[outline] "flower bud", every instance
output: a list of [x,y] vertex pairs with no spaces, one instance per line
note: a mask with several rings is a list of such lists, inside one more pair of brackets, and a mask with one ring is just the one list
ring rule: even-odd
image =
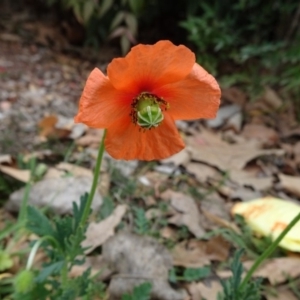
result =
[[24,294],[29,292],[33,289],[34,285],[34,277],[35,277],[34,273],[30,270],[22,270],[16,277],[14,283],[15,290],[17,293],[21,293]]

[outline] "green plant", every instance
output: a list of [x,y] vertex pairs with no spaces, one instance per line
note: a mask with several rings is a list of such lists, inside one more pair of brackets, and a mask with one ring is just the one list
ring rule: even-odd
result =
[[122,296],[122,300],[150,300],[150,295],[152,287],[152,286],[150,283],[146,282],[138,286],[136,286],[131,294],[126,294]]
[[[249,85],[244,78],[239,78],[238,74],[252,74],[250,78],[250,85],[257,77],[261,81],[257,84],[261,87],[266,84],[275,85],[280,85],[288,89],[298,89],[299,68],[295,68],[300,61],[299,31],[295,30],[295,24],[300,24],[296,14],[300,9],[298,1],[293,0],[287,1],[278,0],[274,1],[269,0],[262,2],[258,0],[245,1],[241,0],[233,2],[228,0],[224,1],[205,1],[194,3],[191,10],[187,8],[187,18],[179,24],[188,31],[188,40],[195,46],[198,56],[198,61],[215,74],[228,76],[228,70],[234,70],[234,83]],[[265,76],[258,76],[263,72]]]
[[221,282],[223,288],[223,292],[218,295],[218,300],[241,300],[239,299],[248,300],[261,300],[260,290],[261,288],[260,284],[261,284],[260,280],[251,281],[242,287],[242,282],[243,266],[240,260],[243,253],[242,249],[236,252],[234,256],[233,261],[231,265],[232,276],[228,279]]

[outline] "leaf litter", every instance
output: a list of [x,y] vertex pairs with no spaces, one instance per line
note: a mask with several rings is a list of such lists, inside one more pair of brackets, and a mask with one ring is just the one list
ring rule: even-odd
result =
[[[175,289],[168,283],[169,271],[173,268],[195,268],[207,266],[215,270],[222,269],[222,265],[228,262],[234,242],[223,237],[224,232],[232,232],[243,238],[243,232],[234,221],[230,213],[236,202],[242,200],[246,206],[251,200],[270,195],[299,202],[300,150],[299,136],[300,127],[288,108],[283,108],[284,99],[274,90],[268,86],[258,101],[249,103],[247,95],[237,87],[223,89],[223,103],[217,119],[205,123],[180,121],[177,125],[187,145],[186,149],[170,158],[149,165],[139,162],[118,162],[106,155],[101,176],[106,179],[105,187],[94,203],[94,220],[86,233],[87,263],[78,270],[72,270],[70,275],[75,276],[89,267],[93,267],[93,275],[100,271],[99,280],[107,281],[112,299],[120,299],[122,293],[130,293],[136,284],[147,281],[155,282],[152,294],[158,299],[215,299],[220,289],[219,281],[213,278],[177,285]],[[36,158],[47,165],[47,173],[34,184],[28,201],[42,207],[51,207],[58,214],[68,214],[74,200],[78,200],[81,193],[89,190],[97,148],[102,137],[102,131],[74,124],[72,119],[77,109],[77,104],[87,73],[92,67],[89,63],[34,46],[18,46],[19,41],[15,40],[1,47],[2,58],[0,65],[5,71],[5,78],[0,84],[0,129],[1,133],[0,154],[0,180],[27,183],[30,177],[30,171],[16,163],[18,153],[24,156],[40,151]],[[268,279],[267,287],[276,289],[278,296],[266,294],[266,299],[297,299],[291,289],[282,287],[289,279],[299,277],[298,268],[293,268],[300,262],[298,257],[283,256],[269,259],[258,271],[257,275]],[[25,189],[0,190],[1,201],[9,211],[17,212]],[[149,230],[145,234],[152,237],[134,235],[134,215],[131,208],[133,204],[144,210]],[[21,265],[19,261],[11,268],[7,268],[0,274],[0,278],[13,275]],[[273,222],[289,221],[279,208],[280,212]],[[113,207],[107,199],[101,199],[105,194],[113,198]],[[114,180],[113,168],[123,177]],[[15,217],[5,211],[5,220]],[[103,210],[105,217],[100,220],[97,214]],[[42,154],[41,148],[51,150],[47,155]],[[7,223],[0,217],[1,229]],[[263,221],[263,225],[268,225],[270,230],[271,223]],[[251,226],[248,219],[246,213],[245,222]],[[129,177],[135,182],[128,182]]]

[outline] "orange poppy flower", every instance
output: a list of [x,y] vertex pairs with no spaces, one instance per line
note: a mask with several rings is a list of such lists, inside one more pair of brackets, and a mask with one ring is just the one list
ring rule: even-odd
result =
[[138,45],[132,48],[126,57],[113,59],[107,69],[107,77],[96,67],[89,76],[79,103],[79,110],[74,122],[80,122],[94,128],[107,128],[107,135],[105,141],[106,151],[114,158],[128,160],[132,159],[149,160],[161,159],[171,156],[184,148],[184,144],[175,125],[175,120],[188,120],[202,118],[214,118],[220,103],[220,89],[215,79],[196,63],[194,53],[183,45],[175,46],[169,41],[160,41],[153,45]]

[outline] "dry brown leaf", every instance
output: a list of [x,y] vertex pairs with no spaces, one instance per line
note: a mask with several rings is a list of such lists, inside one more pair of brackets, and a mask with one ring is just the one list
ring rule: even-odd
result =
[[212,237],[209,241],[204,241],[194,240],[184,241],[178,244],[174,247],[172,251],[173,259],[173,265],[185,267],[190,268],[195,268],[202,267],[206,265],[209,265],[211,261],[224,261],[227,259],[229,252],[230,244],[226,241],[220,236]]
[[234,144],[232,145],[226,142],[222,141],[218,135],[211,133],[207,131],[203,131],[200,135],[188,139],[188,143],[190,144],[192,153],[192,159],[206,163],[216,167],[219,169],[224,171],[229,170],[236,169],[240,170],[244,168],[248,162],[260,156],[275,155],[280,156],[284,154],[284,150],[280,149],[259,149],[259,144],[254,141],[250,141],[240,144]]
[[197,268],[202,267],[206,265],[210,265],[210,261],[208,257],[201,246],[200,248],[197,240],[191,240],[189,241],[184,241],[178,244],[172,249],[173,265],[176,266],[180,266],[188,268]]
[[281,287],[277,288],[276,289],[276,295],[271,295],[267,293],[264,293],[264,297],[265,296],[267,300],[296,300],[300,299],[298,298],[289,290],[285,287],[281,288]]
[[242,186],[250,186],[259,191],[266,190],[270,189],[272,187],[273,179],[271,176],[265,177],[257,177],[253,174],[242,170],[231,169],[229,172],[230,179]]
[[8,175],[22,182],[28,182],[30,179],[30,170],[23,170],[17,169],[7,166],[0,165],[0,171],[7,175]]
[[85,252],[87,254],[91,252],[96,248],[100,246],[105,242],[112,236],[113,236],[115,231],[115,227],[119,224],[127,210],[127,205],[118,205],[115,209],[111,215],[99,223],[91,222],[88,227],[86,233],[86,238],[81,244],[83,248],[89,247]]
[[220,175],[218,171],[214,168],[208,165],[199,163],[189,162],[185,167],[188,172],[192,174],[196,177],[198,181],[202,182],[206,182],[208,178],[211,178],[220,177]]
[[188,290],[191,295],[191,300],[203,300],[201,299],[213,300],[217,299],[218,294],[222,291],[222,287],[220,283],[217,281],[212,281],[211,280],[210,285],[205,285],[205,284],[201,282],[197,283],[193,283],[189,284],[187,288]]
[[[255,271],[254,276],[259,277],[267,278],[270,282],[273,285],[282,283],[286,281],[290,278],[297,278],[300,274],[300,259],[293,257],[280,257],[278,258],[268,259]],[[243,263],[246,270],[250,268],[254,262],[252,261],[248,261]]]
[[229,87],[231,88],[222,89],[222,98],[223,98],[231,102],[239,105],[242,106],[246,103],[247,97],[245,93],[240,89],[236,87]]
[[283,103],[282,99],[281,99],[275,91],[269,87],[266,87],[264,95],[262,96],[262,100],[271,107],[275,109],[277,109],[281,107]]
[[282,186],[284,190],[297,196],[298,197],[300,197],[300,177],[291,176],[282,174],[279,174],[278,176],[280,180]]
[[187,226],[191,233],[192,233],[199,238],[203,236],[205,232],[200,222],[201,220],[201,216],[197,206],[194,200],[190,197],[181,193],[172,191],[173,190],[168,190],[161,195],[162,199],[170,200],[170,206],[178,212],[174,216],[169,219],[169,223],[174,224],[179,226],[183,225]]
[[171,256],[167,250],[156,240],[150,237],[140,236],[123,232],[114,236],[103,245],[103,256],[106,262],[108,262],[109,266],[116,274],[110,282],[109,291],[111,299],[120,299],[123,294],[131,291],[133,287],[147,281],[152,283],[151,299],[170,300],[182,300],[186,295],[185,291],[181,290],[176,290],[171,287],[168,280],[170,270],[172,266],[172,261]]
[[89,256],[85,258],[85,260],[84,264],[80,265],[74,265],[69,273],[70,278],[75,278],[81,276],[87,269],[91,268],[91,276],[98,274],[96,273],[100,273],[98,277],[99,280],[106,280],[112,275],[112,271],[110,270],[109,269],[102,256],[101,255],[98,255],[94,256]]
[[46,138],[60,138],[67,137],[70,133],[71,132],[70,129],[55,128],[58,121],[58,117],[54,115],[50,115],[45,117],[38,123],[40,124],[38,124],[40,131],[39,136],[41,137],[42,141]]
[[261,141],[263,145],[267,145],[268,146],[276,144],[279,141],[279,137],[277,132],[273,129],[262,124],[246,124],[241,134],[241,135],[247,139],[255,139]]

